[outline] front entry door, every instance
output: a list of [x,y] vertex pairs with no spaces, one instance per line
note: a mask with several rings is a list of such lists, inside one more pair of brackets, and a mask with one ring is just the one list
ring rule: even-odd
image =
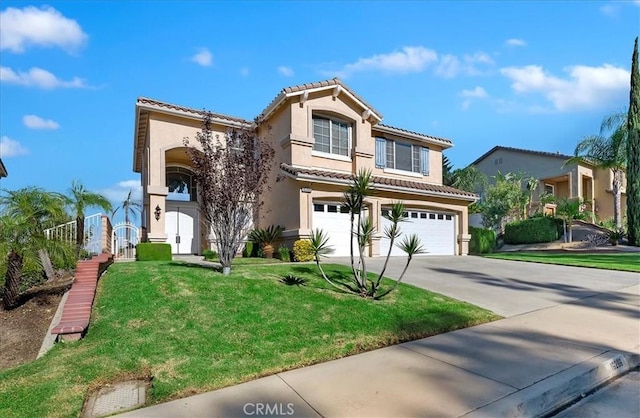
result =
[[194,238],[196,237],[197,214],[195,208],[177,206],[168,208],[165,218],[165,228],[167,236],[167,241],[171,246],[173,254],[192,254],[197,253],[197,246]]

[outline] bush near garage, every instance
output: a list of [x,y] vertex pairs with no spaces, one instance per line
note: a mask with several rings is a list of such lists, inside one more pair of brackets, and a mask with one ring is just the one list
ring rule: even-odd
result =
[[314,257],[313,255],[312,244],[310,240],[306,239],[302,239],[300,240],[296,240],[293,245],[294,261],[302,262],[313,261]]
[[139,243],[136,247],[136,261],[172,261],[171,245],[166,243]]
[[542,243],[554,241],[558,239],[559,235],[557,226],[557,222],[554,218],[542,216],[544,217],[535,217],[521,221],[517,221],[506,224],[504,235],[504,242],[508,244],[519,244]]
[[469,231],[471,238],[469,245],[469,252],[472,254],[480,254],[491,253],[495,249],[496,243],[496,234],[494,230],[490,229],[474,227],[470,226]]

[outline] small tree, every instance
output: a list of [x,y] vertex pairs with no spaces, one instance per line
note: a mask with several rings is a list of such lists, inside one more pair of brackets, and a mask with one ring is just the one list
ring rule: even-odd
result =
[[587,202],[581,199],[568,199],[564,198],[558,202],[556,212],[558,216],[563,220],[564,238],[564,242],[573,242],[572,230],[573,222],[574,220],[585,219],[591,215],[590,212],[583,210],[584,206]]
[[[143,207],[142,202],[138,199],[134,199],[132,195],[134,191],[130,189],[125,200],[117,207],[113,210],[111,215],[112,221],[119,209],[123,209],[122,210],[124,214],[124,219],[125,223],[129,224],[132,219],[136,219],[138,215],[142,212]],[[128,227],[126,230],[126,240],[129,244],[131,237],[130,238],[131,231]]]
[[223,140],[212,129],[212,113],[205,112],[203,119],[201,132],[196,134],[197,147],[190,145],[189,139],[185,138],[184,143],[193,166],[195,178],[199,186],[200,207],[205,218],[214,233],[218,252],[225,275],[230,272],[231,263],[245,238],[251,230],[253,215],[262,205],[260,197],[267,189],[267,182],[275,152],[267,141],[257,136],[256,127],[233,128],[228,130]]
[[510,173],[504,174],[499,172],[495,177],[496,183],[488,187],[481,203],[482,211],[483,225],[488,228],[502,229],[503,223],[507,216],[521,220],[528,201],[528,193],[522,187],[522,175]]
[[[352,280],[346,283],[333,280],[328,277],[322,268],[320,258],[334,252],[328,244],[328,238],[321,229],[313,231],[311,238],[311,248],[318,268],[323,278],[332,286],[340,290],[355,293],[363,297],[370,297],[376,299],[381,299],[395,289],[402,280],[407,269],[414,255],[420,254],[425,252],[416,234],[405,236],[399,246],[407,255],[407,260],[404,268],[398,280],[388,289],[381,291],[381,284],[395,240],[402,235],[398,223],[407,221],[404,206],[401,202],[393,203],[390,211],[384,215],[392,223],[384,231],[385,236],[390,239],[390,244],[383,268],[376,280],[367,279],[365,249],[374,234],[375,230],[370,218],[362,217],[366,196],[372,195],[372,176],[370,171],[361,170],[353,179],[351,184],[344,193],[343,206],[349,208],[351,233],[350,244],[350,257],[352,273]],[[358,257],[354,253],[354,240],[357,245]]]
[[638,38],[636,36],[632,58],[630,89],[630,102],[627,120],[627,129],[628,135],[626,152],[628,161],[627,168],[627,206],[628,240],[630,245],[640,246],[640,72],[638,60]]
[[112,210],[112,206],[110,202],[104,195],[87,190],[81,182],[73,180],[67,200],[72,212],[76,218],[76,250],[78,255],[84,245],[85,235],[84,231],[85,215],[85,210],[89,207],[99,207],[109,214]]
[[6,254],[6,270],[3,297],[3,304],[5,308],[10,309],[17,306],[22,282],[23,268],[26,263],[42,267],[44,262],[49,262],[49,253],[66,262],[72,260],[72,249],[62,241],[50,240],[45,237],[45,229],[67,220],[67,215],[64,209],[65,200],[64,196],[33,187],[29,187],[18,190],[5,192],[0,198],[0,253]]

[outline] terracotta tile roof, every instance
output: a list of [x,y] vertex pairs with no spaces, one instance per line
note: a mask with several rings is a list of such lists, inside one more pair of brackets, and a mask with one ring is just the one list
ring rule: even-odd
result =
[[557,153],[541,151],[523,149],[519,148],[500,146],[495,146],[484,154],[471,163],[470,165],[474,165],[481,161],[496,151],[501,150],[522,153],[537,155],[548,157],[553,157],[565,160],[572,158],[573,156]]
[[[466,200],[475,200],[479,198],[476,194],[453,188],[449,186],[437,185],[406,180],[387,178],[374,175],[372,179],[374,187],[379,186],[386,186],[413,189],[423,191],[427,194],[443,195],[447,196],[463,198]],[[285,172],[297,176],[302,175],[327,178],[342,180],[351,180],[354,175],[347,173],[316,169],[294,167],[283,162],[279,167]]]
[[437,137],[430,135],[417,132],[384,124],[378,124],[372,127],[373,130],[380,128],[384,131],[388,130],[397,131],[402,133],[406,133],[417,136],[422,137],[426,139],[434,141],[441,142],[448,145],[452,145],[452,141],[448,139],[444,138]]
[[[205,110],[200,110],[181,106],[160,101],[148,98],[143,97],[139,97],[136,104],[145,104],[160,107],[165,109],[178,111],[188,113],[199,116],[203,116],[205,114]],[[214,118],[236,122],[251,124],[251,122],[241,118],[223,114],[212,112],[211,113]]]
[[336,77],[332,79],[297,85],[283,88],[279,94],[269,103],[261,113],[259,117],[262,117],[272,105],[281,100],[288,94],[306,90],[339,85],[371,110],[375,114],[382,118],[382,115],[357,94],[342,82],[343,81]]

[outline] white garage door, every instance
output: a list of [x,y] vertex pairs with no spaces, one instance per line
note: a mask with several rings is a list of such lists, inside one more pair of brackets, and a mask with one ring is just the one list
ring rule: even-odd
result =
[[[347,209],[343,207],[338,203],[315,203],[313,210],[313,229],[321,229],[329,238],[328,244],[335,249],[331,256],[350,256],[349,248],[350,240],[350,215]],[[354,238],[354,254],[358,255],[357,244]]]
[[[423,247],[427,252],[425,255],[455,255],[455,216],[451,214],[425,211],[414,211],[410,210],[405,213],[409,219],[405,222],[401,222],[399,225],[402,235],[395,240],[391,255],[396,256],[403,256],[407,254],[395,245],[402,241],[405,235],[417,234],[422,243]],[[390,240],[385,235],[381,240],[381,248],[380,255],[385,257],[389,249]],[[387,226],[391,226],[391,221],[381,216],[383,228],[381,234]],[[386,212],[383,208],[383,214]]]

